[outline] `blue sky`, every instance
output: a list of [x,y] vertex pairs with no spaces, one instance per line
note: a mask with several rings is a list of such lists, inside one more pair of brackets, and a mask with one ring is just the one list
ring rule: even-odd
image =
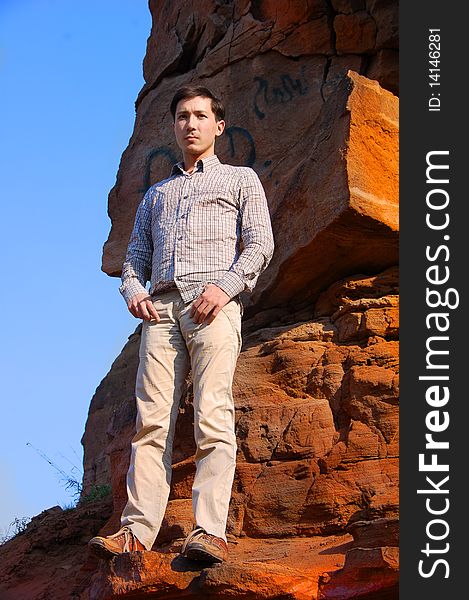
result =
[[3,244],[0,306],[2,341],[0,348],[2,421],[0,440],[0,536],[15,518],[31,517],[54,505],[68,506],[74,498],[41,453],[67,472],[81,478],[82,450],[80,441],[85,425],[90,399],[138,322],[130,316],[118,291],[118,281],[100,271],[102,246],[111,227],[107,212],[107,196],[115,181],[120,158],[132,133],[135,115],[134,102],[143,84],[142,63],[152,22],[146,0],[0,0],[0,132],[1,208],[0,233]]

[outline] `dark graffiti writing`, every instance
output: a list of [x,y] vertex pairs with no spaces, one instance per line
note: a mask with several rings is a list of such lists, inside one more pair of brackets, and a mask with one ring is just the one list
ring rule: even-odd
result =
[[257,87],[254,97],[254,112],[259,119],[265,118],[266,114],[265,112],[268,106],[282,104],[291,101],[299,95],[304,95],[310,90],[304,74],[304,68],[303,66],[299,78],[294,78],[287,74],[279,75],[279,81],[272,83],[260,77],[255,77],[253,81],[257,82]]
[[150,151],[146,160],[142,187],[138,192],[146,192],[151,185],[157,181],[169,176],[172,167],[178,160],[177,156],[169,146],[163,146]]
[[228,140],[228,147],[230,162],[233,164],[239,164],[243,166],[247,166],[252,167],[256,160],[256,150],[254,141],[252,135],[247,129],[241,127],[233,126],[227,128],[225,131],[226,140]]

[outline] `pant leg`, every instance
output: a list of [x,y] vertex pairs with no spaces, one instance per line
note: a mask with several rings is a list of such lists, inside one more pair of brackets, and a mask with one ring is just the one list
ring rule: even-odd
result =
[[232,300],[220,312],[212,323],[197,325],[189,318],[190,306],[185,308],[180,317],[181,330],[185,338],[191,361],[194,396],[194,432],[197,449],[195,460],[196,464],[196,473],[192,490],[193,509],[196,523],[210,533],[226,540],[226,525],[236,462],[235,414],[232,392],[232,381],[241,343],[240,329],[241,325],[240,305],[237,300]]
[[172,468],[171,463],[174,432],[180,401],[189,367],[189,359],[185,343],[174,313],[174,308],[181,300],[178,291],[164,294],[154,300],[154,305],[161,319],[158,323],[143,322],[136,387],[137,416],[136,423],[136,433],[132,441],[131,460],[127,476],[127,486],[128,500],[121,517],[121,525],[129,527],[147,549],[151,549],[160,528],[169,496]]

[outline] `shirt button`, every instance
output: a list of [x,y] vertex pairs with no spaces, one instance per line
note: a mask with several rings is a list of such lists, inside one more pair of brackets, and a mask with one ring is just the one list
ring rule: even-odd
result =
[[182,240],[183,238],[183,236],[179,236],[178,239],[178,240]]
[[183,198],[186,199],[188,198],[188,195],[184,195]]

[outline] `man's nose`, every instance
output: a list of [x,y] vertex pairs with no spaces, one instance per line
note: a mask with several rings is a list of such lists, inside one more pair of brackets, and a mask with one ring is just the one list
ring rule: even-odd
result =
[[186,123],[186,127],[188,130],[192,130],[195,129],[195,125],[196,121],[195,122],[195,117],[191,116],[189,116]]

